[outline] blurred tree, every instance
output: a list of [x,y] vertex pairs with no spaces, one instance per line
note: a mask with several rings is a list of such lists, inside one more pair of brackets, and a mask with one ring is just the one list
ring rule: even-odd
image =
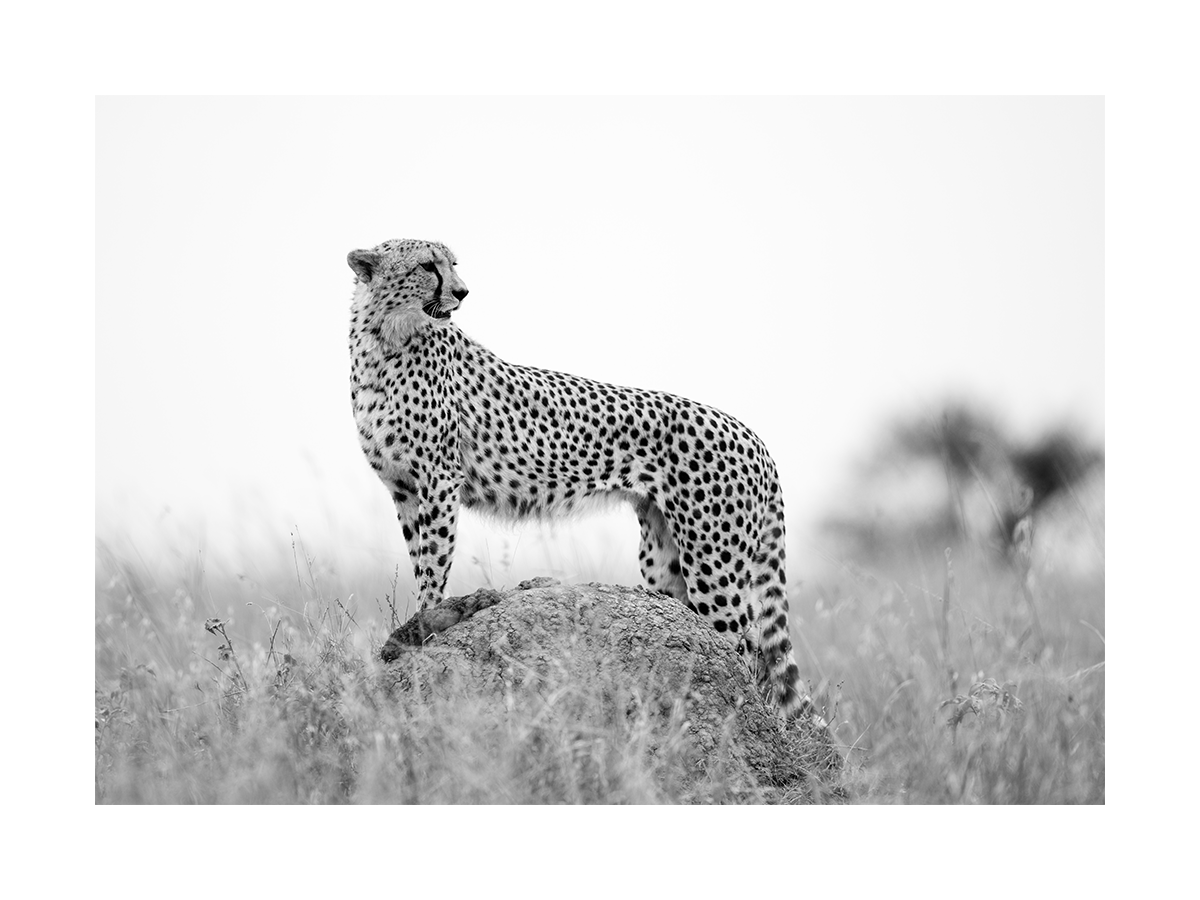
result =
[[984,413],[960,403],[947,405],[938,416],[916,420],[903,420],[895,424],[885,452],[912,457],[926,456],[941,460],[953,477],[965,478],[987,466],[995,451],[1001,444],[999,430],[992,419]]
[[[986,490],[986,485],[1003,465],[1005,454],[1005,443],[994,420],[982,411],[957,401],[946,405],[939,415],[919,419],[901,420],[892,426],[890,437],[885,442],[882,455],[901,462],[925,459],[939,462],[944,470],[948,487],[946,517],[955,536],[966,534],[967,526],[963,498],[968,485],[975,482]],[[999,521],[999,511],[992,501],[994,513]]]
[[1021,503],[1009,505],[1004,511],[1001,525],[1002,539],[1009,550],[1019,538],[1022,518],[1035,515],[1052,497],[1071,491],[1078,482],[1104,463],[1104,452],[1098,448],[1086,446],[1079,438],[1064,427],[1060,427],[1028,446],[1009,449],[1008,457],[1013,477],[1025,492]]
[[[995,538],[988,541],[1007,556],[1028,550],[1035,515],[1051,499],[1067,491],[1104,462],[1104,450],[1087,445],[1071,428],[1063,424],[1031,443],[1012,440],[989,413],[964,401],[947,402],[937,414],[902,419],[891,425],[866,474],[877,479],[885,472],[913,473],[921,471],[921,465],[936,464],[945,474],[944,514],[929,517],[928,504],[907,514],[905,510],[892,510],[895,525],[911,535],[915,527],[926,533],[932,528],[941,532],[925,536],[935,541],[989,533]],[[876,521],[856,523],[844,517],[836,521],[842,533],[857,533],[875,546],[886,539]],[[974,519],[969,515],[966,498],[970,498]],[[865,485],[868,492],[877,485]]]

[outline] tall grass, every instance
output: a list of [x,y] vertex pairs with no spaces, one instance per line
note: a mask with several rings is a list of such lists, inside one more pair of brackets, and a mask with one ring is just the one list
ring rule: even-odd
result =
[[816,666],[840,698],[838,736],[850,746],[848,776],[852,793],[866,803],[1095,803],[1104,801],[1105,741],[1104,551],[1096,546],[1091,570],[1054,566],[1052,552],[1030,567],[1001,558],[976,542],[960,541],[952,547],[920,546],[866,563],[839,561],[812,589],[799,591],[800,632]]
[[[615,674],[588,683],[564,678],[559,690],[524,699],[500,717],[473,696],[419,699],[390,692],[375,655],[391,627],[411,614],[410,592],[398,576],[346,567],[292,537],[277,553],[257,555],[253,579],[241,567],[194,552],[156,553],[147,564],[132,547],[109,542],[98,546],[96,577],[96,802],[316,802],[624,803],[755,800],[717,779],[697,784],[683,778],[684,724],[677,718],[625,714],[632,706],[619,698],[651,696],[655,686]],[[1104,582],[1101,520],[1091,567],[1057,565],[1053,548],[1023,569],[974,542],[892,548],[867,560],[834,557],[790,593],[797,654],[848,760],[845,778],[851,800],[870,803],[1092,803],[1104,801]],[[490,562],[460,558],[458,565],[477,585],[512,586],[516,581],[502,551]],[[558,574],[549,549],[545,574]]]
[[393,623],[404,618],[403,605],[391,592],[359,606],[323,592],[330,577],[298,550],[288,574],[281,568],[268,588],[226,571],[194,570],[173,580],[103,547],[97,558],[96,800],[105,803],[337,803],[356,802],[451,803],[642,803],[756,799],[718,774],[701,780],[685,777],[686,729],[682,715],[660,716],[652,675],[609,672],[587,682],[566,667],[535,689],[507,697],[509,708],[499,716],[486,698],[429,696],[393,690],[375,655]]

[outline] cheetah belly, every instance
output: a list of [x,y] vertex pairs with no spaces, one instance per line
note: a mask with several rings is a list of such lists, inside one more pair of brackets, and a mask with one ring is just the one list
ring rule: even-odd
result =
[[555,519],[605,508],[615,503],[635,502],[640,495],[630,484],[614,475],[604,478],[589,477],[573,468],[569,463],[539,462],[526,469],[511,470],[507,460],[490,460],[482,458],[472,449],[464,449],[462,456],[464,481],[460,496],[463,507],[513,521],[529,518]]

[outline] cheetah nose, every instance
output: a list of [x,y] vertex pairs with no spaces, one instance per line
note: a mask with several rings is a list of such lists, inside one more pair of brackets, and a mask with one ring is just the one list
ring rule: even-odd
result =
[[463,300],[467,295],[469,291],[464,288],[459,289],[455,289],[451,291],[452,295],[458,300]]

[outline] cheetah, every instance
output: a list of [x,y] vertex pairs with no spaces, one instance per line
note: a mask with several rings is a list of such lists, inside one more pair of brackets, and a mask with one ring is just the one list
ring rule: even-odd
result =
[[[573,375],[508,363],[463,333],[449,318],[469,292],[456,270],[457,258],[443,243],[392,239],[373,248],[350,251],[347,260],[356,277],[350,318],[351,398],[362,451],[393,499],[416,579],[420,611],[441,603],[453,555],[460,506],[508,519],[561,517],[608,499],[631,502],[641,526],[640,570],[648,586],[679,599],[736,645],[764,693],[786,719],[811,714],[812,703],[802,690],[788,629],[783,501],[775,464],[759,437],[735,418],[700,403],[658,391],[614,386]],[[398,630],[381,650],[387,662],[401,653]]]

